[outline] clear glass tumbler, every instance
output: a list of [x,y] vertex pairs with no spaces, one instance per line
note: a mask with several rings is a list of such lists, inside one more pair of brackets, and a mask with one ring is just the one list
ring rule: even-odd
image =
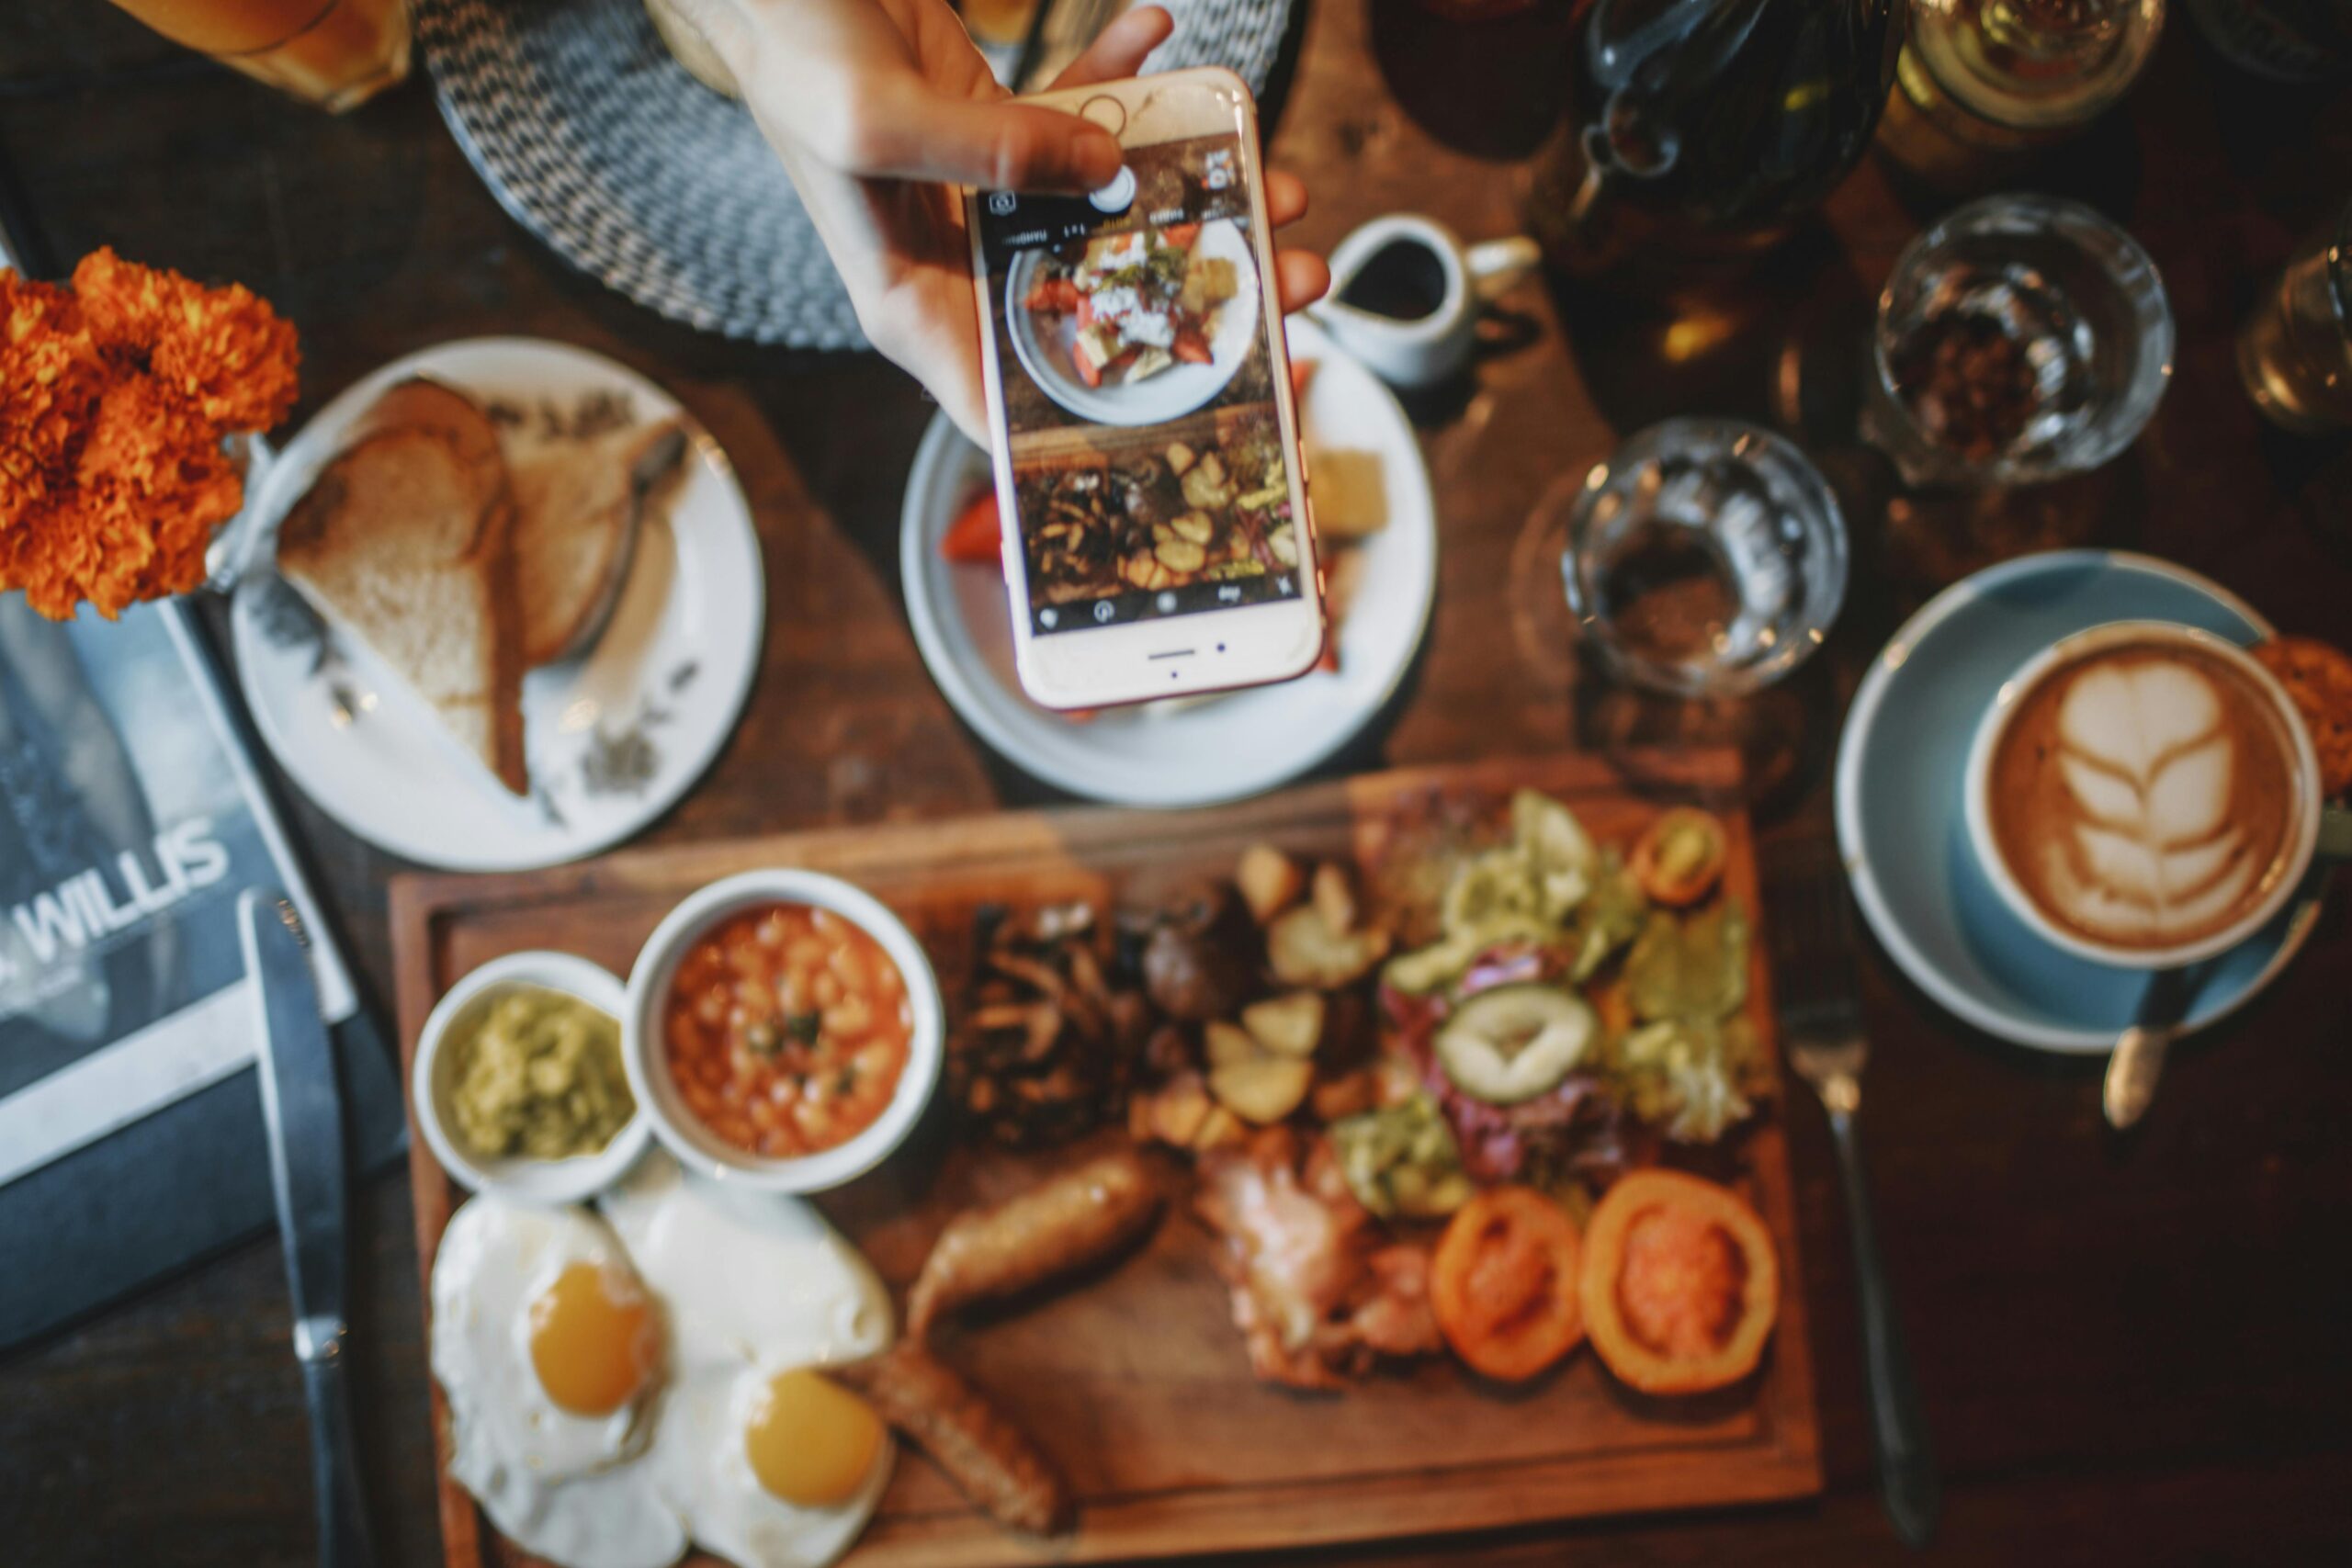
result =
[[2338,220],[2312,236],[2290,259],[2274,284],[2262,294],[2237,338],[2238,364],[2246,389],[2263,413],[2283,428],[2308,435],[2352,425],[2352,203],[2347,203]]
[[1742,697],[1787,675],[1821,645],[1842,604],[1849,570],[1848,536],[1836,498],[1811,462],[1788,440],[1759,427],[1729,419],[1676,419],[1640,431],[1589,473],[1570,515],[1562,566],[1568,601],[1586,642],[1599,650],[1612,671],[1653,691],[1690,698]]
[[1880,299],[1865,393],[1863,431],[1913,485],[2013,485],[2041,482],[2098,468],[2128,447],[2150,420],[2171,378],[2175,336],[2173,317],[2158,271],[2143,248],[2120,227],[2081,204],[2042,196],[2001,194],[1961,208],[1917,238],[1902,254]]
[[405,78],[410,67],[412,42],[406,0],[114,0],[117,5],[165,37],[296,97],[333,112],[346,111]]
[[2124,95],[2150,60],[2163,28],[2166,0],[1912,0],[1897,81],[1881,126],[1880,144],[1897,163],[1939,189],[1983,188],[2017,165],[2021,155],[2064,140],[2084,129]]

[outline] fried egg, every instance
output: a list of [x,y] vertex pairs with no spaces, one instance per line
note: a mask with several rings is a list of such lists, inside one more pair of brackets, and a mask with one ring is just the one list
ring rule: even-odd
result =
[[572,1568],[662,1568],[683,1554],[687,1540],[684,1521],[658,1487],[649,1451],[663,1381],[662,1311],[608,1226],[582,1209],[529,1209],[478,1195],[451,1216],[434,1266],[431,1364],[447,1402],[452,1452],[448,1472],[478,1499],[500,1531],[526,1549]]
[[870,1267],[811,1207],[796,1200],[722,1190],[685,1177],[674,1162],[656,1153],[603,1202],[607,1216],[651,1290],[666,1303],[671,1385],[654,1437],[650,1462],[660,1490],[699,1544],[745,1568],[820,1568],[843,1553],[869,1519],[888,1480],[894,1448],[883,1424],[862,1397],[824,1378],[816,1369],[879,1352],[890,1343],[893,1321],[888,1294]]

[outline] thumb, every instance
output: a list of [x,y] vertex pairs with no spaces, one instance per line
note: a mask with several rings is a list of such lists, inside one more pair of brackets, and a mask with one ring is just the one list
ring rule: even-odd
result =
[[865,175],[940,181],[994,190],[1081,193],[1098,189],[1115,176],[1125,159],[1114,136],[1079,116],[1006,99],[987,102],[943,96],[924,88],[904,99],[865,150],[855,172]]

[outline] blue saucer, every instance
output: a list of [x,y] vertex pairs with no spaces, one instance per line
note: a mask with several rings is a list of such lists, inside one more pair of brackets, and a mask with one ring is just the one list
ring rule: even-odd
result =
[[[2179,621],[2249,645],[2271,636],[2271,626],[2245,603],[2203,577],[2152,557],[2078,549],[2021,558],[1981,571],[1944,591],[1910,619],[1874,660],[1858,692],[1842,735],[1835,786],[1838,835],[1859,903],[1887,953],[1921,989],[1968,1023],[2015,1044],[2062,1052],[2106,1052],[2132,1017],[2146,973],[2088,963],[2050,947],[2015,917],[1980,871],[1962,820],[1962,792],[1966,758],[1977,722],[2001,683],[2036,651],[2062,636],[2115,619],[2145,618]],[[2192,1028],[2211,1023],[2251,998],[2280,970],[2309,934],[2311,898],[2301,898],[2256,936],[2207,966],[2188,1016]]]

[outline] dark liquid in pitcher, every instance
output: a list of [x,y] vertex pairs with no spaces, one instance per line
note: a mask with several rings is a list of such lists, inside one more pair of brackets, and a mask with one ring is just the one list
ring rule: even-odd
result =
[[1826,195],[1864,155],[1890,87],[1901,37],[1893,0],[1591,0],[1572,53],[1572,109],[1566,130],[1539,169],[1530,217],[1554,262],[1579,271],[1657,251],[1706,254],[1767,243]]
[[1442,262],[1430,249],[1419,243],[1400,241],[1390,243],[1374,254],[1338,296],[1340,302],[1365,312],[1402,321],[1420,321],[1435,313],[1444,302],[1447,277]]

